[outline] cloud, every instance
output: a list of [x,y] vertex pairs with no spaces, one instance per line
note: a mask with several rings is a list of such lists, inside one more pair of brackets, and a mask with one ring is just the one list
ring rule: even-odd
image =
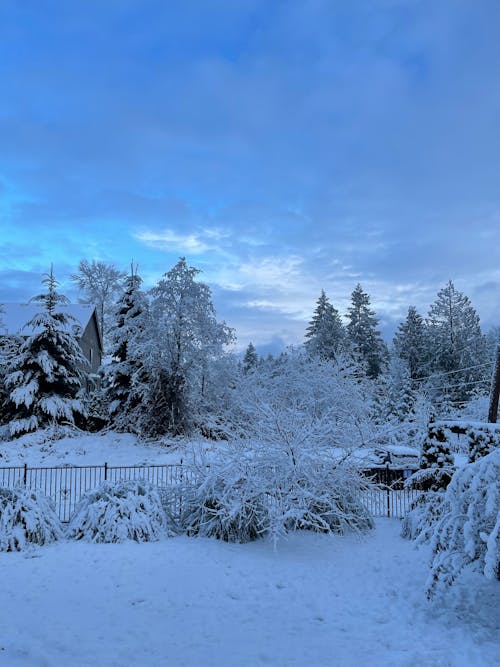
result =
[[134,238],[145,244],[161,250],[167,250],[170,252],[178,252],[195,255],[205,253],[210,250],[218,249],[215,245],[210,245],[201,238],[200,235],[193,233],[184,235],[176,233],[172,230],[166,229],[160,232],[146,231],[140,231],[133,234]]
[[374,307],[385,321],[396,322],[411,302],[425,312],[440,286],[452,277],[473,297],[485,321],[495,320],[496,299],[482,285],[499,281],[495,273],[500,263],[500,199],[497,182],[500,164],[499,5],[493,0],[476,3],[422,0],[381,0],[357,3],[245,0],[238,2],[191,3],[148,0],[143,3],[76,3],[70,10],[8,2],[0,11],[0,57],[2,69],[0,246],[5,270],[45,271],[47,262],[74,269],[82,256],[104,258],[126,268],[132,256],[150,283],[171,267],[181,253],[204,271],[201,277],[213,286],[241,334],[299,340],[322,287],[343,314],[358,280],[371,293]]

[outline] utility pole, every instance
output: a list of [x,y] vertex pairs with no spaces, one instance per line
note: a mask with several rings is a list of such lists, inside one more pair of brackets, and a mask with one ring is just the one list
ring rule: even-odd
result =
[[489,409],[488,418],[488,422],[492,423],[496,423],[497,421],[499,402],[500,388],[500,344],[499,342],[497,349],[496,361],[494,373],[492,381]]

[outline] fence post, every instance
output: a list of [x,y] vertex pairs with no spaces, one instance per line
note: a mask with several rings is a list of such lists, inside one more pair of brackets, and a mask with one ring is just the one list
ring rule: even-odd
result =
[[107,462],[105,462],[104,467],[104,478],[105,482],[107,480],[108,472],[108,466]]
[[183,460],[181,457],[180,462],[180,484],[179,505],[179,523],[182,519],[183,507]]
[[23,481],[25,488],[27,484],[27,463],[24,464]]
[[387,511],[387,517],[389,518],[391,517],[390,504],[390,497],[389,476],[389,465],[387,462],[386,467],[386,489]]

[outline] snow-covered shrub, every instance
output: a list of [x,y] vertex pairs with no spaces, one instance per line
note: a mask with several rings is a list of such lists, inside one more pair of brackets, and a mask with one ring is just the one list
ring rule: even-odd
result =
[[472,463],[489,454],[500,446],[500,428],[496,428],[496,426],[484,424],[473,424],[468,425],[466,435],[468,440],[469,450],[469,462]]
[[296,469],[290,468],[287,483],[275,494],[282,512],[282,519],[286,531],[304,529],[327,533],[331,532],[341,534],[350,531],[362,532],[374,527],[373,519],[361,501],[363,493],[369,488],[370,484],[365,478],[361,477],[356,469],[344,462],[319,461],[304,458]]
[[431,538],[437,521],[441,518],[443,510],[446,506],[444,502],[445,495],[443,491],[428,491],[420,493],[413,502],[410,510],[402,520],[401,537],[414,540],[418,543],[428,542]]
[[443,501],[445,505],[441,518],[437,523],[431,541],[432,552],[431,571],[428,582],[427,591],[428,597],[433,597],[436,592],[454,583],[464,567],[469,567],[484,574],[490,580],[500,580],[500,450],[496,450],[487,456],[457,471],[447,489]]
[[364,531],[373,527],[373,520],[360,499],[371,483],[348,464],[328,457],[312,456],[296,451],[293,459],[269,446],[241,441],[227,448],[224,460],[211,462],[210,466],[199,466],[196,484],[185,492],[184,499],[183,527],[187,533],[215,537],[228,541],[247,542],[264,536],[277,541],[291,531],[305,529],[328,533],[333,532],[341,534],[350,530]]
[[96,543],[108,543],[132,540],[139,542],[156,541],[170,533],[165,514],[157,488],[146,481],[129,480],[115,482],[105,482],[96,489],[86,494],[79,503],[68,529],[68,537],[78,540],[82,539]]
[[454,471],[454,461],[446,435],[445,430],[442,425],[437,424],[432,417],[429,422],[428,433],[422,447],[422,452],[420,460],[420,467],[422,472],[416,474],[415,481],[419,481],[421,490],[437,491],[446,488],[450,481]]
[[250,463],[241,465],[234,461],[228,463],[216,462],[209,467],[198,467],[198,483],[186,489],[182,514],[182,523],[187,534],[213,537],[229,542],[249,542],[262,537],[267,530],[269,524],[268,499],[263,488]]
[[32,544],[42,545],[53,542],[62,537],[62,531],[60,521],[55,512],[49,499],[38,490],[30,490],[19,487],[14,488],[0,488],[0,551],[20,551]]

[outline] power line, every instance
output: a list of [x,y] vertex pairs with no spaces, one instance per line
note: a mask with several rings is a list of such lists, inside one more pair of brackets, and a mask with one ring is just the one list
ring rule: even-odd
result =
[[457,369],[452,371],[445,372],[437,371],[431,375],[425,376],[421,378],[416,378],[411,381],[413,382],[422,382],[429,379],[439,379],[439,377],[447,375],[451,375],[469,370],[491,366],[493,365],[493,362],[488,362],[476,365]]
[[465,386],[483,384],[488,384],[488,380],[484,379],[483,380],[467,381],[462,382],[450,385],[444,385],[436,387],[431,387],[432,390],[436,391],[463,387]]

